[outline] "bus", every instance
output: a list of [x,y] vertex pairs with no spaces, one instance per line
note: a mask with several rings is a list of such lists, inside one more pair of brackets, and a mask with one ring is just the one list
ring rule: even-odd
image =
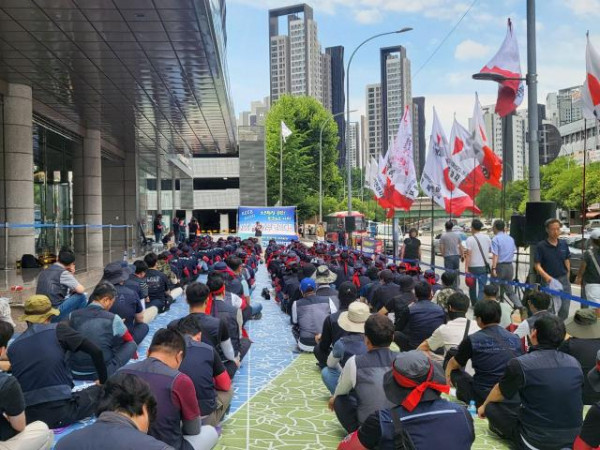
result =
[[[343,229],[345,233],[345,219],[348,215],[348,211],[340,211],[329,214],[325,217],[326,229],[326,240],[334,242],[339,242],[339,232]],[[368,235],[367,224],[364,214],[357,211],[353,211],[351,216],[355,218],[355,230],[353,234],[361,236]]]

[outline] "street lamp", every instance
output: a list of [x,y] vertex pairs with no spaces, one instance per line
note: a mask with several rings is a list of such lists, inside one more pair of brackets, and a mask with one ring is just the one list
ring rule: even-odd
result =
[[[350,121],[350,97],[349,92],[350,87],[349,76],[351,63],[355,54],[363,45],[372,40],[382,36],[405,33],[414,29],[410,27],[405,27],[398,30],[373,35],[362,42],[355,48],[349,59],[346,70],[346,131],[349,127]],[[344,143],[344,147],[346,154],[347,175],[348,197],[348,203],[347,214],[349,218],[352,213],[352,202],[351,161],[349,155],[347,143],[347,131],[346,134]]]
[[[328,117],[323,123],[320,129],[319,150],[319,223],[322,223],[322,199],[323,195],[322,184],[322,138],[323,132],[325,127],[329,121],[336,117],[344,114],[344,112],[342,111]],[[349,112],[355,112],[358,110],[353,110]]]

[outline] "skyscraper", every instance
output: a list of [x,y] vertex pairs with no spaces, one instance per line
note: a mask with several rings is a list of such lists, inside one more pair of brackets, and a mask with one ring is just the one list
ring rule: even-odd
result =
[[347,148],[350,160],[350,164],[352,168],[358,167],[359,161],[359,126],[358,122],[350,122],[348,129]]
[[415,97],[412,99],[413,109],[412,117],[413,121],[413,138],[414,158],[414,162],[418,178],[420,178],[425,164],[426,154],[425,129],[425,97]]
[[366,153],[369,157],[373,156],[377,161],[382,152],[382,133],[381,129],[382,115],[381,111],[382,107],[381,102],[381,84],[372,84],[366,86],[366,97],[367,149]]
[[[313,9],[305,3],[296,5],[269,10],[269,41],[270,63],[270,91],[271,101],[275,102],[281,95],[288,93],[294,95],[307,95],[319,100],[328,110],[332,110],[332,66],[330,54],[321,52],[321,48],[318,38],[318,29],[317,24],[313,19]],[[287,21],[287,35],[280,33],[280,17],[285,17]]]
[[[344,82],[345,78],[344,59],[344,46],[335,46],[326,48],[326,52],[330,59],[331,71],[331,90],[331,110],[332,114],[336,114],[343,113],[345,108],[345,93]],[[337,149],[339,153],[338,166],[342,168],[345,164],[345,116],[341,114],[334,118],[338,126],[338,134],[339,140]]]
[[398,130],[399,124],[402,117],[405,105],[411,105],[412,99],[410,61],[407,57],[406,50],[403,46],[380,48],[381,90],[381,119],[382,153],[386,153],[390,143]]

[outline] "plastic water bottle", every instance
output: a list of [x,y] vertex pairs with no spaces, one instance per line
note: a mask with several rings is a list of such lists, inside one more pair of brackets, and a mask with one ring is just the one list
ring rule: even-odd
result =
[[123,253],[123,261],[127,261],[127,252],[126,249]]
[[477,409],[475,405],[475,401],[473,400],[471,400],[468,407],[468,410],[472,417],[476,418],[477,416]]
[[136,251],[135,246],[132,250],[132,259],[135,259],[136,257]]

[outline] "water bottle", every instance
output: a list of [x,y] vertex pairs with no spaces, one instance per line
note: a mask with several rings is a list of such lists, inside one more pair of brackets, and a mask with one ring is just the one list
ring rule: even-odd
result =
[[124,250],[123,255],[123,261],[127,261],[127,252],[128,251]]
[[476,418],[477,416],[477,409],[475,405],[475,401],[473,400],[471,400],[468,407],[468,410],[472,417]]
[[136,251],[135,246],[132,250],[132,259],[135,259],[136,257]]

